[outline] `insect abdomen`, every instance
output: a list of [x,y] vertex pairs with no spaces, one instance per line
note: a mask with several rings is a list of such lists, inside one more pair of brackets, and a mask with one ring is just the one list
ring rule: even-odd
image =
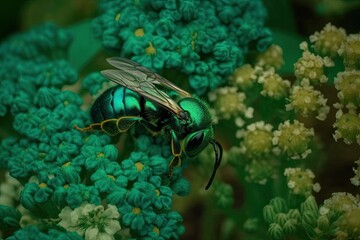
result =
[[121,86],[117,86],[107,90],[101,95],[96,100],[92,107],[91,113],[92,117],[94,123],[99,123],[105,120],[110,119],[116,119],[122,116],[142,116],[147,115],[144,117],[151,115],[156,114],[158,110],[158,107],[140,95],[131,90]]

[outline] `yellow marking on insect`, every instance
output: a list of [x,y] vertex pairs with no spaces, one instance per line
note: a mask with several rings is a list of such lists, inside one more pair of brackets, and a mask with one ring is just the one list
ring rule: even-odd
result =
[[46,183],[40,183],[39,186],[40,188],[44,188],[48,186],[47,185]]
[[119,22],[121,18],[121,13],[118,13],[115,17],[115,21]]
[[144,35],[144,29],[143,28],[139,28],[134,31],[134,35],[137,37],[143,37]]
[[133,213],[137,215],[141,213],[141,209],[137,207],[133,207],[132,212],[133,210]]
[[114,181],[115,181],[116,178],[112,175],[107,175],[107,177]]
[[153,231],[154,232],[158,235],[160,235],[160,231],[158,227],[154,226]]
[[156,54],[156,50],[153,46],[151,42],[149,42],[149,47],[146,48],[145,51],[147,55],[155,55]]
[[138,172],[142,171],[142,170],[144,166],[142,163],[138,162],[134,164],[136,165],[135,166]]

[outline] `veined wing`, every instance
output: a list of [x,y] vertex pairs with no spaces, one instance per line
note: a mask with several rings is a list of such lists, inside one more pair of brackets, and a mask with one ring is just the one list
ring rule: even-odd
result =
[[180,106],[164,92],[157,88],[153,83],[160,83],[159,78],[165,79],[168,83],[169,81],[159,75],[140,65],[130,60],[125,59],[121,58],[111,58],[107,60],[110,62],[108,63],[120,69],[115,69],[105,70],[101,72],[103,75],[112,81],[125,87],[131,90],[160,105],[164,108],[174,113],[178,118],[182,118],[184,112]]
[[126,71],[136,75],[153,83],[153,84],[157,84],[171,89],[177,92],[180,96],[185,97],[192,97],[189,93],[184,90],[180,88],[170,81],[145,67],[129,59],[118,57],[113,57],[107,59],[108,62],[115,67],[124,71]]

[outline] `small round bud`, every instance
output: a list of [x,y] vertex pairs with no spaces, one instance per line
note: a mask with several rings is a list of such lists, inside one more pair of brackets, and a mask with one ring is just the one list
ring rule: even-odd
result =
[[283,229],[279,224],[275,223],[271,223],[269,227],[268,232],[272,239],[279,240],[277,239],[281,240],[279,239],[284,239],[284,233]]
[[276,213],[281,213],[288,212],[288,207],[284,199],[279,197],[276,197],[270,200],[270,205],[273,206]]
[[353,109],[349,109],[348,113],[343,113],[342,109],[339,109],[336,115],[336,121],[333,125],[335,129],[336,128],[335,132],[333,136],[336,142],[339,138],[343,138],[344,142],[347,144],[351,144],[355,142],[357,142],[360,146],[360,114],[357,114],[355,110]]
[[281,75],[276,74],[273,68],[270,69],[264,72],[259,76],[258,81],[262,85],[263,89],[261,92],[262,96],[267,96],[276,99],[281,99],[287,96],[289,91],[290,86],[290,82],[287,80],[282,79]]
[[263,209],[263,215],[265,222],[269,223],[273,223],[276,215],[274,207],[271,205],[266,205]]
[[319,32],[315,32],[314,34],[310,36],[310,41],[313,45],[316,52],[321,55],[324,56],[334,57],[338,55],[338,51],[343,43],[346,39],[346,31],[342,28],[338,28],[334,26],[330,23],[328,23],[324,28],[324,29]]
[[291,234],[295,232],[297,227],[298,223],[297,221],[293,219],[288,219],[290,220],[287,220],[283,226],[282,226],[285,233],[287,234]]
[[260,121],[255,123],[248,125],[246,130],[243,134],[243,139],[241,147],[242,151],[246,154],[250,156],[262,156],[267,154],[271,152],[272,148],[272,127],[270,124],[266,124],[262,121]]
[[305,196],[309,196],[311,195],[314,188],[314,185],[313,180],[315,176],[312,171],[308,169],[294,168],[286,168],[284,172],[284,174],[287,178],[288,184],[288,186],[292,194],[299,194]]
[[315,55],[308,50],[307,42],[303,42],[300,46],[300,47],[303,51],[302,57],[294,64],[294,72],[296,77],[300,80],[306,78],[307,80],[308,78],[311,83],[316,84],[323,83],[327,82],[328,78],[324,74],[324,68],[327,67],[333,66],[334,64],[331,60],[331,59],[327,57],[323,58],[319,56]]
[[274,222],[280,224],[278,225],[283,226],[288,219],[286,214],[284,213],[280,213],[276,214],[274,221]]
[[279,149],[288,154],[290,158],[295,159],[304,159],[312,151],[308,147],[310,143],[311,139],[310,137],[314,136],[314,132],[313,129],[307,129],[303,124],[296,120],[292,123],[288,120],[278,126],[278,130],[274,131],[273,144],[278,145]]
[[232,75],[230,75],[228,79],[231,85],[245,90],[253,86],[256,81],[257,76],[256,73],[258,71],[249,64],[246,64],[236,69]]
[[310,196],[302,203],[301,207],[303,212],[307,211],[311,212],[315,215],[319,214],[318,213],[318,206],[314,197],[315,196]]
[[243,92],[238,92],[237,88],[233,87],[222,87],[224,88],[219,88],[209,93],[208,96],[210,102],[213,102],[216,114],[215,118],[219,120],[220,119],[229,119],[232,117],[244,116],[248,118],[252,118],[253,114],[253,109],[245,105],[244,100],[247,98]]
[[358,160],[354,163],[358,165],[357,166],[356,169],[354,166],[353,170],[355,174],[355,176],[354,177],[350,179],[352,184],[356,186],[360,186],[360,159]]
[[329,226],[329,220],[327,216],[325,215],[321,215],[323,216],[319,216],[319,218],[317,220],[317,226],[318,226],[320,230],[326,232],[324,231],[328,230]]
[[335,88],[339,91],[338,95],[338,99],[339,97],[341,103],[345,105],[351,103],[358,107],[360,107],[360,96],[359,92],[360,86],[360,71],[352,70],[348,70],[350,71],[346,71],[338,73],[334,81],[335,85]]
[[338,52],[340,56],[344,57],[344,65],[346,69],[356,69],[360,70],[360,34],[352,34],[347,37],[345,42],[341,47]]
[[306,117],[310,115],[315,115],[316,113],[316,118],[320,120],[325,120],[330,108],[326,105],[327,99],[325,99],[321,92],[314,89],[314,87],[309,85],[308,80],[304,79],[299,86],[294,86],[292,89],[289,100],[291,102],[285,106],[287,111],[292,110]]
[[256,59],[256,65],[259,66],[263,67],[264,69],[268,69],[272,68],[279,69],[284,65],[283,54],[281,47],[275,44],[273,44],[264,52],[259,54]]

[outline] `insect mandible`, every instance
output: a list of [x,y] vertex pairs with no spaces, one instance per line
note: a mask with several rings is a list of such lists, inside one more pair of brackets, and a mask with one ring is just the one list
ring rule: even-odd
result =
[[[101,72],[104,76],[118,85],[107,90],[97,98],[92,107],[91,111],[92,119],[94,123],[86,127],[82,128],[75,126],[79,131],[101,130],[109,135],[114,136],[120,133],[125,132],[132,127],[135,123],[141,124],[151,131],[156,132],[163,130],[165,133],[170,134],[171,142],[171,150],[173,157],[170,162],[170,166],[169,176],[172,176],[173,168],[181,165],[181,156],[183,152],[187,157],[192,157],[200,153],[209,143],[212,144],[215,154],[215,162],[212,174],[205,188],[207,190],[210,186],[214,178],[222,158],[222,147],[214,138],[214,134],[210,112],[206,104],[201,100],[190,95],[189,93],[178,87],[170,81],[133,61],[128,59],[117,57],[113,57],[106,60],[117,69],[108,69]],[[167,88],[176,92],[180,99],[175,100],[163,91],[156,87],[156,85]]]

